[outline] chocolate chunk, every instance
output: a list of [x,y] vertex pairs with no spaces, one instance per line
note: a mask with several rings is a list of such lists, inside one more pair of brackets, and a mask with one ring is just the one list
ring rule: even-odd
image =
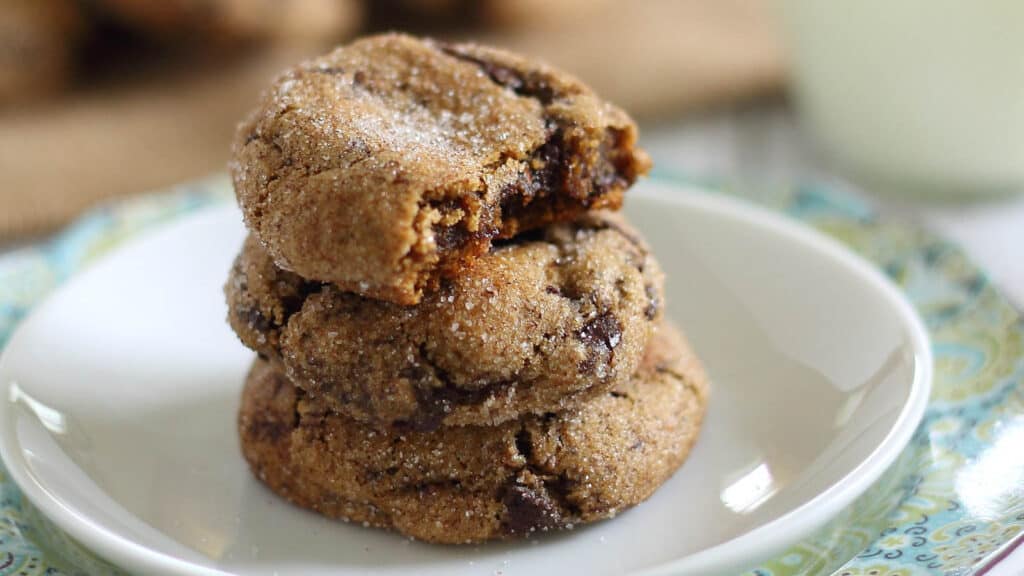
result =
[[416,419],[404,424],[414,430],[423,432],[435,430],[441,426],[445,417],[455,406],[480,404],[489,397],[501,395],[500,391],[513,385],[507,381],[497,381],[478,389],[462,389],[455,386],[442,374],[440,378],[444,385],[440,388],[417,389],[418,403],[423,408]]
[[546,492],[537,490],[523,485],[515,484],[507,489],[504,499],[506,510],[504,524],[509,533],[516,534],[522,534],[537,530],[553,528],[559,525],[561,520],[561,515],[556,506]]
[[497,84],[513,91],[518,95],[533,98],[545,105],[549,104],[555,99],[555,90],[538,74],[526,74],[512,68],[480,58],[473,57],[461,51],[455,45],[443,45],[442,51],[453,57],[476,65]]
[[599,362],[602,352],[606,351],[608,355],[607,363],[611,365],[614,361],[614,350],[621,341],[622,331],[621,325],[612,313],[604,312],[589,321],[577,332],[577,336],[588,348],[589,352],[587,358],[580,362],[578,369],[580,373],[592,373]]
[[603,312],[586,323],[578,333],[580,340],[591,347],[602,347],[609,352],[609,361],[613,358],[614,350],[621,341],[622,329],[621,325],[611,312]]
[[501,199],[500,204],[502,218],[528,223],[533,219],[551,218],[551,206],[538,203],[535,199],[549,196],[553,190],[564,190],[578,200],[585,200],[587,194],[580,195],[576,191],[582,186],[567,186],[567,169],[565,159],[566,154],[562,130],[554,129],[546,142],[532,154],[533,161],[529,165],[538,167],[525,168],[515,182],[507,185],[500,191]]
[[[428,432],[438,429],[454,406],[478,404],[490,396],[499,394],[501,390],[512,385],[510,381],[497,381],[477,389],[462,389],[453,384],[449,375],[432,361],[424,346],[420,346],[417,364],[404,368],[400,375],[416,383],[417,401],[422,410],[410,421],[396,423],[396,426],[420,432]],[[443,386],[434,386],[434,381],[439,381]]]

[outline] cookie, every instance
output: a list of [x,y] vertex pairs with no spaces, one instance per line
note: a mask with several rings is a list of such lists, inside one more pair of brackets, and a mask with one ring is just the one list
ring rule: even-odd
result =
[[154,38],[177,41],[189,36],[226,42],[250,39],[340,39],[355,31],[362,21],[363,4],[356,0],[98,0],[100,7],[128,27]]
[[268,362],[258,359],[249,375],[242,398],[239,425],[243,454],[257,477],[287,500],[325,515],[371,526],[392,528],[408,536],[437,543],[462,543],[528,535],[532,532],[565,528],[610,517],[648,498],[682,464],[697,437],[708,396],[708,382],[697,358],[673,327],[663,325],[633,378],[571,411],[524,418],[494,427],[449,427],[430,432],[379,431],[331,411],[330,407],[306,395]]
[[368,5],[368,18],[372,28],[429,31],[464,31],[471,28],[476,32],[523,28],[556,27],[575,21],[604,6],[610,0],[375,0]]
[[278,79],[236,134],[230,170],[246,223],[280,267],[309,279],[333,283],[342,290],[406,305],[418,303],[424,292],[436,289],[442,277],[456,275],[488,249],[492,241],[553,222],[568,220],[587,209],[619,208],[624,190],[650,167],[648,157],[635,146],[637,131],[632,119],[568,74],[499,50],[468,44],[447,44],[393,34],[366,38],[293,68]]
[[483,20],[491,26],[498,28],[521,28],[532,29],[543,28],[564,30],[566,25],[577,25],[591,13],[607,9],[611,0],[492,0],[483,7]]
[[368,3],[368,21],[372,30],[398,30],[422,32],[439,32],[475,28],[484,23],[484,8],[491,3],[485,0],[374,0]]
[[251,236],[234,265],[226,287],[230,323],[245,345],[281,364],[297,385],[312,395],[324,398],[336,410],[363,421],[427,430],[442,425],[495,424],[529,413],[556,411],[629,380],[661,315],[664,281],[659,267],[641,240],[616,213],[587,214],[570,223],[556,224],[500,243],[457,278],[447,279],[438,291],[428,294],[418,305],[407,307],[346,293],[330,284],[308,282],[277,267]]

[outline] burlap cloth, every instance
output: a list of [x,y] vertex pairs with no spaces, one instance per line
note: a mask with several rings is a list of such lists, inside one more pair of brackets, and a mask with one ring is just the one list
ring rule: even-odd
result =
[[[85,209],[105,199],[154,189],[223,169],[234,127],[272,75],[311,50],[290,48],[263,52],[219,68],[195,71],[181,70],[148,78],[134,78],[118,85],[76,93],[47,103],[0,113],[0,241],[46,232],[64,224]],[[641,0],[596,2],[587,14],[553,25],[474,37],[548,60],[582,77],[604,96],[621,105],[649,125],[661,118],[778,91],[783,83],[784,65],[771,11],[772,0]]]

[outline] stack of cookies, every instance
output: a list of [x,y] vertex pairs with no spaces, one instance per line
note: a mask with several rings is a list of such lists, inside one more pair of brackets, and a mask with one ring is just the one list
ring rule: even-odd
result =
[[239,419],[242,449],[255,474],[278,495],[328,516],[393,529],[428,542],[474,542],[572,526],[608,517],[647,498],[681,465],[697,435],[708,392],[703,370],[679,333],[663,319],[663,273],[639,236],[617,213],[625,191],[650,165],[636,145],[636,127],[627,115],[560,71],[499,50],[386,35],[363,39],[281,75],[238,132],[231,172],[250,233],[226,283],[230,324],[243,342],[259,354],[245,384]]

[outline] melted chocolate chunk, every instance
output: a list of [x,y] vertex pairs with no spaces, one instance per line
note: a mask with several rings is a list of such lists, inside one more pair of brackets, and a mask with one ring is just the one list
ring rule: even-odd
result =
[[[498,234],[499,230],[494,224],[494,215],[485,210],[481,212],[479,230],[469,232],[463,220],[450,226],[436,225],[433,228],[435,243],[439,252],[447,253],[463,250],[475,243],[486,243]],[[461,202],[448,200],[431,202],[431,207],[445,215],[449,215],[453,212],[459,210],[467,212],[472,211]]]
[[505,528],[512,534],[522,534],[541,529],[557,527],[561,521],[561,515],[557,507],[545,491],[539,491],[523,485],[515,484],[507,488],[504,498],[506,513],[504,519]]
[[533,159],[541,165],[537,168],[525,168],[514,183],[506,185],[500,192],[500,204],[502,219],[529,220],[526,216],[532,211],[550,211],[551,207],[534,203],[535,199],[549,196],[554,191],[571,188],[566,186],[567,176],[567,168],[564,162],[564,144],[561,130],[556,129],[545,143],[533,153]]
[[[415,389],[420,409],[414,419],[406,422],[395,422],[396,426],[422,432],[433,431],[440,427],[444,419],[454,406],[479,404],[491,395],[495,395],[501,389],[512,384],[507,381],[497,381],[477,389],[462,389],[454,385],[445,371],[432,363],[424,347],[420,348],[418,364],[404,369],[399,375],[416,383]],[[441,381],[442,387],[431,386],[434,379]]]
[[566,185],[568,168],[566,162],[564,133],[560,128],[554,130],[550,137],[535,154],[535,158],[543,163],[543,168],[536,173],[535,179],[542,190],[547,191]]
[[602,352],[608,352],[608,363],[611,364],[614,360],[614,350],[621,341],[622,329],[621,325],[614,315],[609,312],[603,312],[584,325],[577,333],[577,337],[588,346],[590,352],[587,357],[579,364],[578,369],[581,373],[589,373],[593,371],[599,361]]
[[[622,172],[632,165],[625,161],[633,157],[615,158],[622,136],[614,131],[608,132],[601,145],[593,164],[572,160],[592,156],[594,152],[579,148],[581,144],[566,136],[566,122],[549,116],[546,120],[548,135],[547,141],[532,153],[531,160],[516,180],[500,191],[500,213],[503,220],[514,223],[512,232],[552,220],[563,204],[570,206],[575,202],[588,209],[613,188],[626,186],[627,179]],[[465,54],[452,45],[441,45],[442,51],[453,57],[476,65],[494,82],[522,96],[534,98],[547,107],[556,97],[556,92],[540,73],[524,72]],[[555,195],[554,204],[534,202],[536,198],[548,197]],[[567,195],[571,200],[558,197]]]
[[453,45],[442,45],[442,51],[455,58],[476,65],[497,84],[513,91],[518,95],[533,98],[545,105],[550,104],[555,98],[555,91],[544,78],[537,74],[524,74],[517,70],[459,52]]
[[492,383],[479,389],[469,390],[458,388],[445,378],[440,378],[445,385],[440,388],[421,389],[417,388],[418,401],[421,409],[414,420],[395,424],[401,426],[406,426],[415,431],[427,432],[435,430],[441,426],[445,417],[455,406],[480,404],[490,396],[495,395],[497,390],[509,386],[509,382],[503,381]]
[[602,347],[608,351],[611,359],[617,346],[621,342],[622,326],[611,312],[603,312],[585,324],[578,333],[579,339],[590,347]]

